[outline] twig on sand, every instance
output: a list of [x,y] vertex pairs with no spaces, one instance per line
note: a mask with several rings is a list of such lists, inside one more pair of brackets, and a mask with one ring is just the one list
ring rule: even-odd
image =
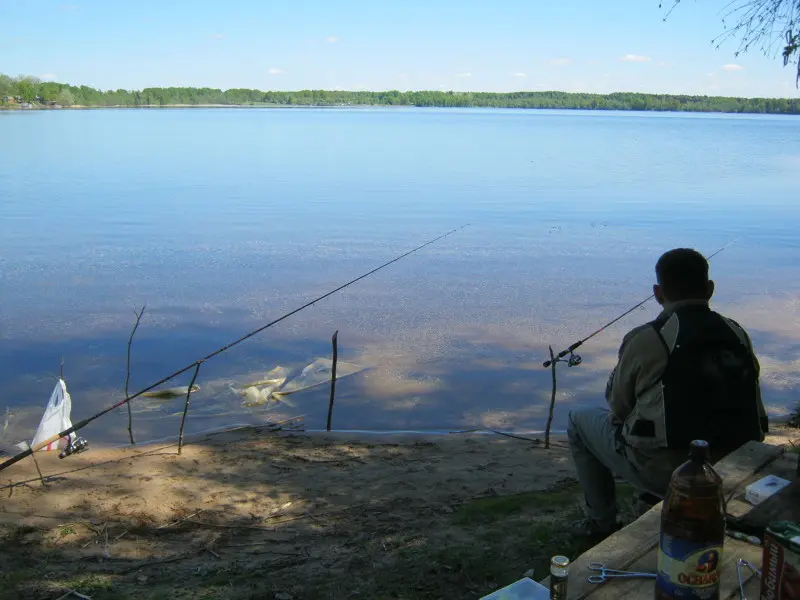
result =
[[273,527],[264,527],[248,525],[235,525],[217,524],[205,522],[196,521],[187,519],[186,522],[197,525],[215,528],[234,529],[244,529],[266,531],[273,532],[277,530]]
[[360,462],[364,465],[365,461],[359,457],[355,456],[351,456],[341,457],[330,459],[316,459],[310,458],[297,454],[286,454],[290,458],[299,460],[310,463],[337,463],[347,461],[353,461]]
[[133,572],[145,567],[174,562],[196,556],[197,552],[192,552],[157,560],[140,563],[138,565],[130,567],[121,571],[116,571],[115,574],[122,575]]
[[[450,434],[458,434],[482,432],[488,432],[499,435],[512,438],[530,442],[537,444],[541,443],[541,440],[534,438],[525,437],[492,429],[480,428],[458,431],[451,431]],[[420,460],[428,460],[426,459],[417,459]],[[413,458],[408,460],[414,460]]]
[[282,430],[282,426],[289,424],[293,421],[300,421],[307,415],[300,415],[272,423],[267,423],[263,425],[252,426],[248,425],[241,428],[244,429],[248,429],[257,430],[267,428],[271,431],[278,431]]
[[557,362],[553,351],[552,346],[548,346],[550,355],[552,379],[552,388],[548,419],[545,431],[545,449],[549,449],[550,445],[550,430],[553,418],[557,384],[556,373],[556,368]]
[[106,551],[107,549],[107,545],[108,541],[107,536],[107,531],[108,523],[104,523],[102,528],[99,531],[95,530],[88,525],[84,523],[85,526],[89,529],[95,534],[95,538],[84,544],[81,548],[86,548],[93,543],[97,543],[100,536],[104,533],[106,534]]
[[530,438],[513,434],[508,433],[495,430],[488,430],[493,433],[499,435],[520,440],[531,442],[537,444],[541,443],[541,440],[533,438]]
[[[136,316],[136,320],[128,341],[127,348],[127,362],[125,386],[125,398],[129,397],[129,389],[131,357],[131,347],[133,338],[138,328],[141,319],[145,311],[146,305],[144,305],[138,314],[134,309],[134,313]],[[131,444],[136,444],[132,433],[132,414],[130,402],[127,403],[128,417],[128,431]]]
[[[254,547],[272,544],[274,544],[275,540],[264,541],[241,544],[233,544],[220,546],[221,549],[228,549],[239,548]],[[263,553],[269,553],[281,556],[290,556],[294,557],[303,556],[305,555],[294,552],[284,552],[273,550],[268,550]]]
[[89,596],[81,594],[73,590],[69,590],[63,595],[56,599],[58,600],[62,600],[67,598],[73,596],[77,597],[83,600],[91,600],[93,599]]
[[196,512],[191,514],[184,518],[174,522],[158,527],[157,530],[165,529],[181,523],[189,520],[203,512],[206,509],[201,509]]
[[[316,513],[315,517],[324,516],[347,512],[353,509],[366,507],[370,505],[370,502],[363,502],[355,504],[349,506]],[[290,517],[273,523],[275,525],[311,517],[311,513],[307,512],[304,514]],[[265,520],[284,516],[280,514],[276,514],[264,518]]]
[[191,392],[192,394],[192,389],[197,378],[202,361],[197,361],[194,373],[188,388],[187,393],[184,410],[181,422],[179,434],[178,449],[177,453],[181,456],[183,442],[185,422],[189,407]]

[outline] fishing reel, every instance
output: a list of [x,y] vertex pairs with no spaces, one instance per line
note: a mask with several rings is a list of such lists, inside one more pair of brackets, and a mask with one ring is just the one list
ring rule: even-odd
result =
[[[582,359],[580,355],[574,353],[572,349],[567,349],[560,353],[551,360],[543,362],[543,366],[546,368],[551,367],[556,363],[561,362],[566,362],[569,368],[578,366],[582,363]],[[564,357],[568,355],[565,359]]]
[[570,352],[567,361],[568,367],[573,367],[578,366],[582,363],[582,359],[580,355]]
[[88,441],[83,438],[77,437],[74,442],[70,442],[59,454],[59,459],[62,459],[68,456],[82,452],[88,449]]

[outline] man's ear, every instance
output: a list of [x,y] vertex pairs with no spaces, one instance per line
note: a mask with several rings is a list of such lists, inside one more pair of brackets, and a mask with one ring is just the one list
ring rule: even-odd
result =
[[654,283],[653,288],[653,294],[655,298],[659,305],[663,305],[665,299],[662,291],[660,285]]
[[707,299],[709,299],[710,300],[713,295],[715,289],[715,285],[713,280],[709,280],[708,284],[707,293]]

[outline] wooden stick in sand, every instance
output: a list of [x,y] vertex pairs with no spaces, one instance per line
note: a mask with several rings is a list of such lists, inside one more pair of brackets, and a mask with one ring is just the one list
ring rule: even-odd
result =
[[332,335],[332,368],[331,383],[329,407],[327,419],[326,431],[331,432],[331,427],[332,411],[333,411],[335,396],[336,372],[337,367],[338,349],[338,330]]
[[44,488],[46,485],[46,483],[44,479],[36,458],[36,454],[35,452],[31,454],[42,485]]
[[[129,397],[129,386],[131,366],[131,347],[133,338],[138,328],[141,319],[145,311],[146,305],[144,305],[139,313],[134,310],[134,314],[136,315],[136,320],[128,341],[127,348],[127,363],[125,385],[125,397]],[[131,444],[135,446],[135,441],[132,432],[132,415],[130,403],[127,403],[128,417],[128,426],[127,428]]]
[[181,455],[183,442],[185,421],[189,408],[190,398],[194,384],[197,378],[202,361],[197,361],[194,373],[188,388],[185,405],[180,427],[178,447],[178,455]]
[[551,345],[549,347],[550,357],[551,361],[552,385],[551,399],[548,418],[545,431],[545,449],[549,449],[550,445],[550,431],[553,418],[556,395],[557,384],[556,373],[556,366],[557,362]]

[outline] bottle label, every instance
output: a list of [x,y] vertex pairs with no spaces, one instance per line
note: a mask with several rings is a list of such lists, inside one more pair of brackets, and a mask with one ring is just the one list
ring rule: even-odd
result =
[[550,586],[550,600],[567,600],[567,577],[557,577],[551,575]]
[[657,587],[670,597],[691,600],[707,600],[718,597],[720,584],[720,571],[723,549],[723,540],[717,543],[701,542],[693,542],[671,536],[662,532],[659,545],[657,575]]

